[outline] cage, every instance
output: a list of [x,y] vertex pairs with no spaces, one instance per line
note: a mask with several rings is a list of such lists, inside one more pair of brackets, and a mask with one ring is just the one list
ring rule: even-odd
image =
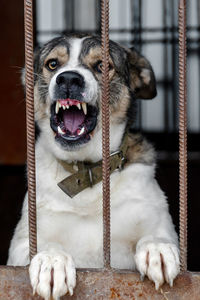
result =
[[[148,58],[155,64],[154,69],[156,69],[159,94],[158,92],[159,101],[154,100],[154,103],[143,103],[139,105],[138,110],[138,119],[132,130],[142,130],[147,137],[154,142],[159,152],[158,159],[161,170],[158,171],[158,178],[164,190],[168,193],[171,211],[178,229],[178,174],[177,170],[178,164],[178,105],[177,101],[178,93],[178,23],[177,19],[178,11],[178,1],[155,1],[153,7],[151,1],[126,1],[126,6],[119,1],[110,1],[111,12],[110,23],[110,38],[129,46],[133,45],[145,53]],[[100,9],[98,1],[88,1],[86,2],[80,1],[61,1],[54,7],[55,3],[53,1],[46,3],[43,1],[36,2],[36,6],[35,43],[39,45],[48,39],[55,36],[61,32],[65,33],[75,31],[80,31],[100,33]],[[189,216],[198,210],[198,204],[196,201],[195,185],[197,191],[197,178],[199,159],[199,146],[198,142],[199,134],[199,86],[198,88],[200,66],[199,47],[199,5],[198,1],[191,1],[187,7],[188,15],[188,78],[195,78],[192,80],[188,79],[188,104],[189,132],[188,136],[189,146],[189,171],[192,175],[190,179],[191,183],[191,191],[189,188],[189,197],[191,197],[191,205],[189,209]],[[198,218],[192,217],[189,222],[189,270],[198,271],[199,269],[197,257],[199,244],[197,239],[193,240],[193,233],[198,227]],[[116,273],[111,279],[109,274],[107,278],[115,285],[110,290],[112,297],[118,297],[118,290],[116,282],[121,279]],[[12,275],[18,274],[19,282],[28,282],[16,269],[10,271]],[[84,17],[86,13],[93,17],[88,23]],[[158,11],[155,19],[151,17],[155,7]],[[65,14],[70,11],[70,18],[65,21]],[[127,279],[123,282],[126,291],[129,279]],[[58,23],[53,20],[58,19],[55,14],[62,15]],[[100,274],[98,274],[100,281],[106,279]],[[197,282],[193,282],[197,292]],[[81,280],[83,275],[80,272],[79,279]],[[186,275],[184,281],[189,280]],[[45,11],[48,6],[49,12]],[[167,178],[171,179],[170,183]]]

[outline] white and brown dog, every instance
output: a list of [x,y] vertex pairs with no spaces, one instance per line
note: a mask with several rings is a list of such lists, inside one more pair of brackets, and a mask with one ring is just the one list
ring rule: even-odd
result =
[[[57,299],[68,292],[72,295],[76,282],[75,268],[101,268],[103,263],[102,244],[102,183],[97,181],[91,187],[87,185],[79,190],[80,180],[72,181],[79,176],[84,181],[88,171],[87,166],[91,166],[89,174],[102,158],[101,91],[102,67],[100,38],[95,36],[81,36],[76,35],[59,37],[49,42],[35,54],[35,118],[39,133],[36,143],[37,210],[38,253],[30,263],[30,277],[33,290],[46,299]],[[154,282],[157,290],[166,280],[172,287],[173,281],[179,272],[179,253],[177,245],[178,239],[169,213],[166,198],[155,180],[155,156],[153,148],[141,136],[128,133],[123,162],[124,166],[123,170],[114,168],[111,175],[111,265],[115,268],[138,270],[142,276],[147,276]],[[156,94],[155,79],[151,66],[147,60],[133,49],[127,49],[111,41],[110,46],[109,70],[110,90],[110,154],[122,148],[125,130],[134,122],[136,99],[152,99]],[[17,226],[10,247],[8,265],[22,266],[29,265],[28,208],[26,195],[21,218]],[[69,177],[73,177],[68,189],[73,188],[73,199],[61,190],[58,184]],[[50,288],[53,273],[53,289]],[[81,172],[78,168],[82,165]]]

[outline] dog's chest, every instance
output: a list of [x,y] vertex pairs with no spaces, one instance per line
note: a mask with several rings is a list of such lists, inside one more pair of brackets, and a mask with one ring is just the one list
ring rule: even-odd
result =
[[[45,220],[39,220],[39,243],[56,243],[62,246],[66,251],[68,253],[72,255],[75,261],[77,267],[101,267],[102,263],[103,237],[102,218],[101,214],[98,216],[77,216],[71,213],[55,214],[51,213],[49,216],[45,216]],[[133,264],[133,253],[135,246],[140,231],[138,227],[136,233],[136,227],[131,229],[131,224],[125,222],[124,217],[118,212],[120,211],[112,211],[111,226],[111,239],[112,259],[115,267],[126,267],[130,268]],[[117,266],[114,262],[117,261]]]
[[[41,241],[41,248],[43,248],[43,243],[56,243],[61,244],[66,251],[73,256],[77,267],[102,267],[103,234],[102,221],[102,184],[97,184],[94,188],[83,191],[79,196],[74,199],[70,200],[70,205],[66,195],[59,189],[49,194],[46,203],[51,202],[51,206],[47,206],[38,212],[38,219],[39,245]],[[137,241],[144,232],[144,228],[149,228],[146,225],[146,216],[149,215],[148,208],[146,206],[146,214],[143,213],[144,208],[142,204],[142,200],[143,196],[141,192],[144,188],[134,180],[133,173],[126,172],[118,173],[111,175],[111,248],[112,266],[119,268],[134,268],[134,260],[133,255]],[[140,200],[138,200],[138,193],[140,196]]]

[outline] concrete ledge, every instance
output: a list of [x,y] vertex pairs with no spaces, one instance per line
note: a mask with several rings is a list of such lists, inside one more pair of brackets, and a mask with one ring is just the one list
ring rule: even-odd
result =
[[[140,300],[200,300],[200,273],[195,273],[187,272],[182,274],[175,280],[173,288],[171,288],[165,283],[159,291],[155,291],[153,283],[146,279],[141,283],[139,274],[131,272],[128,273],[124,271],[103,272],[99,270],[77,270],[77,284],[73,297],[67,296],[62,297],[63,300],[72,299],[70,300],[79,299],[88,299],[92,300],[100,299],[104,300],[109,299],[118,299],[125,300],[123,299]],[[27,268],[21,267],[14,267],[0,266],[0,300],[4,300],[11,299],[16,300],[43,299],[38,296],[33,296],[29,280],[28,272]]]

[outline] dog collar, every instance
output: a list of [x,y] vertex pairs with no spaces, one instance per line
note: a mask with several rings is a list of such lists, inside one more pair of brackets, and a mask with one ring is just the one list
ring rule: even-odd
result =
[[[60,182],[59,181],[58,185],[66,194],[72,198],[88,187],[92,187],[98,183],[102,180],[102,160],[95,163],[87,162],[80,162],[80,161],[68,163],[59,159],[59,163],[63,166],[64,169],[72,174]],[[111,153],[110,158],[110,174],[114,172],[117,168],[120,172],[122,170],[127,160],[126,158],[126,154],[128,147],[128,133],[126,132],[123,138],[123,140],[119,150]]]

